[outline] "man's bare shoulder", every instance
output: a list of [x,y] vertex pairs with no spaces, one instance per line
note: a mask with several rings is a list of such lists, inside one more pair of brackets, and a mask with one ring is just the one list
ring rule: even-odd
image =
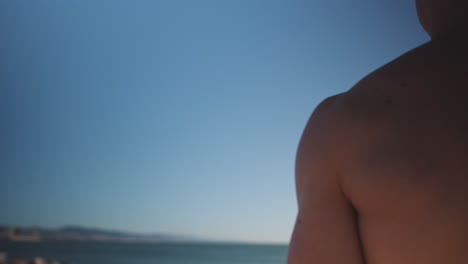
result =
[[334,168],[345,170],[346,165],[344,162],[351,162],[374,146],[385,134],[392,131],[391,127],[405,116],[408,109],[408,105],[412,103],[409,89],[418,90],[419,84],[417,72],[423,72],[426,66],[421,59],[429,51],[425,45],[399,57],[371,73],[346,92],[331,96],[322,101],[315,109],[304,131],[299,150],[299,162],[302,156],[308,158],[303,163],[310,163],[310,158],[318,158],[323,166],[333,165]]
[[439,68],[442,60],[447,58],[439,54],[438,50],[429,44],[425,44],[404,54],[382,66],[360,80],[359,82],[346,92],[332,96],[324,100],[316,109],[316,115],[328,120],[332,120],[339,125],[342,133],[344,128],[344,130],[361,134],[374,126],[378,126],[391,120],[401,110],[407,110],[407,104],[415,104],[411,100],[415,98],[420,97],[422,93],[426,92],[429,84],[434,82],[431,78],[431,73],[436,71],[439,75],[441,71]]
[[[334,168],[338,174],[342,161],[347,159],[346,157],[356,151],[357,142],[363,141],[359,139],[363,124],[358,117],[359,107],[361,99],[349,91],[344,93],[331,96],[323,100],[314,110],[304,130],[298,150],[296,164],[298,171],[319,170],[330,168]],[[317,173],[317,175],[329,175],[329,173]]]
[[303,140],[312,141],[316,144],[321,145],[327,145],[327,147],[342,146],[341,144],[352,140],[356,140],[355,136],[359,136],[360,131],[368,125],[370,119],[377,114],[378,107],[370,95],[356,89],[352,89],[346,92],[331,96],[323,100],[314,110],[309,120],[303,135]]
[[[371,73],[346,92],[331,96],[322,101],[315,109],[307,125],[302,138],[300,148],[311,149],[311,151],[321,153],[320,157],[327,156],[322,153],[329,153],[329,159],[336,163],[338,159],[352,160],[348,157],[354,156],[368,149],[401,122],[407,119],[408,110],[417,109],[423,109],[427,107],[419,103],[421,96],[427,96],[428,87],[433,87],[436,82],[435,78],[441,78],[441,64],[447,67],[449,58],[442,55],[441,48],[432,44],[425,44],[400,56]],[[453,69],[449,74],[456,74]]]
[[338,175],[340,168],[341,156],[346,148],[339,148],[341,136],[346,135],[341,130],[343,126],[340,108],[344,95],[340,94],[328,98],[318,105],[311,117],[303,134],[297,155],[296,164],[296,182],[298,205],[299,209],[296,223],[289,249],[288,263],[304,263],[308,262],[319,263],[363,263],[353,209],[341,190]]
[[332,163],[336,163],[339,159],[338,154],[336,151],[340,143],[338,138],[343,134],[339,133],[344,126],[343,122],[344,120],[340,111],[340,105],[344,94],[339,94],[337,95],[331,96],[322,101],[314,110],[304,130],[299,146],[296,159],[296,171],[298,186],[302,185],[300,180],[303,176],[305,171],[316,170],[318,166],[326,168]]
[[325,99],[316,107],[311,116],[304,131],[302,138],[300,147],[306,145],[310,142],[314,145],[328,145],[331,143],[336,142],[335,137],[339,135],[338,131],[345,126],[343,125],[344,117],[342,112],[341,114],[342,101],[345,96],[345,92],[341,94],[334,95]]
[[[388,182],[396,186],[401,182],[398,175],[407,175],[408,169],[404,166],[408,156],[399,154],[408,152],[398,152],[394,145],[405,151],[413,139],[408,137],[408,113],[411,108],[425,108],[416,104],[412,95],[418,95],[414,91],[427,89],[423,80],[427,79],[428,69],[437,67],[437,63],[424,63],[425,54],[431,53],[417,49],[402,56],[371,73],[346,92],[329,97],[321,102],[314,111],[307,125],[300,143],[296,162],[296,184],[300,211],[291,250],[291,264],[298,260],[307,259],[317,262],[329,258],[338,250],[345,250],[355,257],[335,260],[329,263],[362,263],[362,259],[359,255],[361,242],[366,246],[368,237],[362,237],[356,228],[356,213],[363,219],[369,220],[368,214],[381,208],[382,200],[394,201],[395,195],[384,196],[385,188],[373,188],[381,186],[388,187]],[[318,249],[327,248],[326,255],[320,250],[310,252],[305,250],[303,245]],[[323,230],[334,230],[343,227],[330,239],[329,231],[324,235]],[[323,248],[324,237],[330,243]],[[368,231],[368,226],[364,224],[361,230]],[[394,166],[396,161],[401,161],[397,167]]]

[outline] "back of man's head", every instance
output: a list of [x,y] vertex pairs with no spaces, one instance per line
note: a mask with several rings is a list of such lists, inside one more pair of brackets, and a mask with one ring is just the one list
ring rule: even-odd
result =
[[455,34],[464,34],[468,28],[468,0],[416,0],[419,19],[424,28],[432,38],[437,38]]

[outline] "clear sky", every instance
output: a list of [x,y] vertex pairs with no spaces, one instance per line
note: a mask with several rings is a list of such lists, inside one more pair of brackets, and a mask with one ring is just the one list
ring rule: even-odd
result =
[[2,121],[1,140],[0,224],[37,225],[53,227],[71,224],[143,232],[174,233],[225,240],[288,242],[296,211],[294,183],[295,152],[304,125],[316,105],[326,97],[347,90],[368,73],[405,52],[429,40],[418,24],[414,3],[410,0],[211,0],[94,1],[73,0],[21,1],[0,1],[0,76]]

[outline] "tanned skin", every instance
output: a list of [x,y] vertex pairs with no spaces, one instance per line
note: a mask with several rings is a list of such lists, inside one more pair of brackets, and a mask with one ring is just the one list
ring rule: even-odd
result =
[[314,111],[305,129],[298,149],[296,167],[296,180],[299,211],[289,250],[288,264],[455,264],[468,263],[468,12],[468,1],[456,0],[417,0],[420,21],[433,40],[393,61],[372,73],[347,92],[326,99]]

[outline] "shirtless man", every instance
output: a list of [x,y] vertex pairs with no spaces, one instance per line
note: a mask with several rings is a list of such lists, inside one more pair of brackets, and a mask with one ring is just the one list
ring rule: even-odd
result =
[[349,91],[326,99],[315,110],[305,130],[298,149],[296,169],[297,194],[299,211],[289,250],[288,264],[468,264],[468,0],[416,0],[418,13],[422,25],[432,38],[430,42],[404,55],[367,76]]

